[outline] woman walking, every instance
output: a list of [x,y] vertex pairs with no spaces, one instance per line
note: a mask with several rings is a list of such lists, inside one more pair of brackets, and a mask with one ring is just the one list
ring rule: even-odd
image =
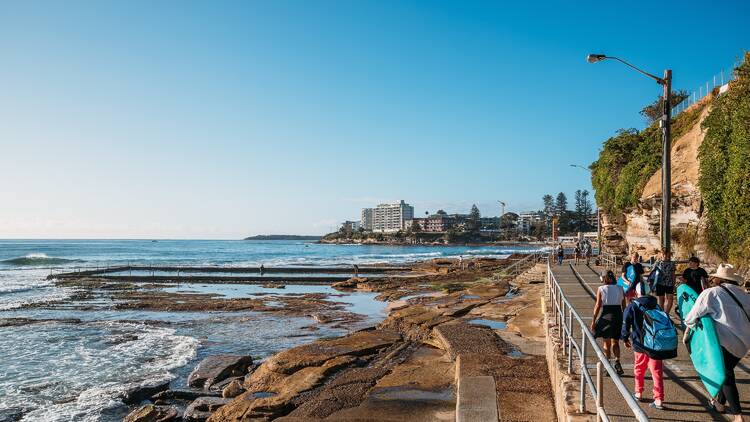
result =
[[596,297],[591,326],[591,330],[594,334],[595,338],[603,338],[604,353],[609,361],[613,354],[615,359],[613,366],[619,375],[623,375],[624,371],[620,363],[620,354],[619,339],[621,335],[621,331],[623,319],[623,310],[625,306],[625,294],[623,288],[618,285],[614,274],[611,270],[600,277],[603,285],[598,288]]
[[702,316],[709,316],[713,321],[723,354],[725,374],[725,381],[716,398],[711,400],[711,407],[720,412],[726,410],[732,415],[735,422],[743,421],[741,405],[734,372],[734,368],[750,349],[750,297],[740,285],[744,285],[744,281],[740,276],[735,274],[734,267],[728,264],[720,264],[715,273],[709,274],[715,286],[704,290],[698,297],[692,309],[685,318],[685,323],[689,328],[693,327]]

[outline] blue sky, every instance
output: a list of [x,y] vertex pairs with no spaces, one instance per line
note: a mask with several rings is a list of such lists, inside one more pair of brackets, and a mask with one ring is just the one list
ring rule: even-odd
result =
[[675,88],[696,89],[750,48],[750,7],[747,2],[659,2],[671,16],[666,20],[652,2],[572,2],[313,1],[159,2],[1,2],[0,16],[0,237],[102,237],[235,238],[258,233],[325,233],[338,221],[357,218],[361,207],[404,198],[417,211],[465,211],[475,202],[485,215],[497,215],[496,199],[505,200],[510,211],[540,208],[542,194],[591,188],[587,173],[568,164],[588,164],[596,158],[601,142],[622,127],[644,127],[638,110],[659,95],[658,85],[614,62],[586,64],[585,54],[596,51],[621,56],[657,74],[671,66]]

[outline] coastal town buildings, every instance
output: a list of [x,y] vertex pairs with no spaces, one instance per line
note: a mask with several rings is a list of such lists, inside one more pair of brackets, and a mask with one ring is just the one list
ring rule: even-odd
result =
[[545,220],[545,216],[543,212],[537,211],[532,211],[530,212],[524,212],[520,213],[517,222],[517,227],[519,234],[528,235],[530,232],[532,227],[535,223],[539,223]]
[[420,231],[427,232],[444,232],[455,226],[456,220],[455,218],[443,213],[437,213],[424,218],[415,218],[407,222],[407,228],[415,224],[419,225]]
[[373,212],[373,208],[363,208],[361,212],[360,226],[366,231],[372,231]]
[[346,221],[342,223],[341,229],[345,230],[346,231],[357,231],[359,230],[361,226],[361,222],[359,221]]
[[372,209],[372,231],[386,233],[407,229],[406,222],[414,218],[414,208],[402,200],[400,202],[387,204],[380,204]]

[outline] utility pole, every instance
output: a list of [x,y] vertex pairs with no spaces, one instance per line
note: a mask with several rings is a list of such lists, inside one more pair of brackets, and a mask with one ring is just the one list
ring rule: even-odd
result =
[[670,140],[671,124],[671,91],[672,73],[670,69],[664,71],[663,86],[663,115],[660,124],[662,131],[662,199],[661,239],[662,249],[671,253],[671,151],[671,144]]

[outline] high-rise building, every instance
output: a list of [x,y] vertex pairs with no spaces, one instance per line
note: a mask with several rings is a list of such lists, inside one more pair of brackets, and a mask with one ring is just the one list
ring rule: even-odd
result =
[[413,219],[414,212],[414,208],[401,200],[400,202],[388,204],[380,204],[372,210],[372,231],[377,232],[394,232],[406,229],[406,221]]
[[363,208],[361,212],[361,217],[360,224],[363,230],[370,231],[373,229],[373,208]]

